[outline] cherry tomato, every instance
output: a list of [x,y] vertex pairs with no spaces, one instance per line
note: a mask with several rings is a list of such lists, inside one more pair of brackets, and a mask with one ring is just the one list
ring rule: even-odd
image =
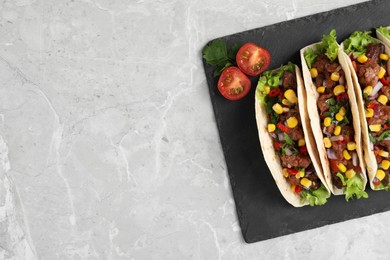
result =
[[246,43],[241,47],[237,53],[236,57],[236,61],[238,66],[241,70],[241,71],[250,76],[256,76],[268,68],[271,60],[271,57],[267,49],[265,49],[252,43]]
[[224,70],[219,78],[218,83],[218,89],[222,95],[226,98],[230,100],[237,100],[242,98],[247,95],[251,87],[251,83],[248,77],[236,67],[232,66]]
[[281,89],[279,88],[274,88],[271,90],[270,91],[268,95],[271,97],[276,97],[280,95],[280,93],[282,93]]
[[380,185],[381,182],[376,176],[373,180],[373,184],[376,186]]

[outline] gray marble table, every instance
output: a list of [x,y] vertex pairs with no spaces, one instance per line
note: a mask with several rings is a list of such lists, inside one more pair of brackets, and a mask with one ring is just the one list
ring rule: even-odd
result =
[[390,252],[387,247],[390,212],[384,213],[247,245],[242,238],[201,60],[200,50],[211,39],[363,1],[318,0],[212,1],[79,0],[50,1],[38,0],[5,0],[0,3],[0,259],[275,259],[323,259],[390,258]]

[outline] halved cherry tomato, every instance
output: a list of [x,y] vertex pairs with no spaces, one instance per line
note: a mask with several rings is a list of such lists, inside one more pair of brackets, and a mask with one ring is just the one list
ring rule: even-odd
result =
[[251,87],[251,83],[248,77],[237,67],[231,66],[224,70],[219,78],[218,83],[218,89],[222,95],[226,98],[230,100],[237,100],[242,98],[247,95]]
[[236,61],[238,66],[241,70],[241,71],[250,76],[256,76],[268,68],[271,60],[271,57],[267,49],[265,49],[252,43],[246,43],[241,47],[237,53],[236,57]]
[[289,133],[289,128],[282,123],[283,122],[279,122],[278,121],[277,126],[282,132]]

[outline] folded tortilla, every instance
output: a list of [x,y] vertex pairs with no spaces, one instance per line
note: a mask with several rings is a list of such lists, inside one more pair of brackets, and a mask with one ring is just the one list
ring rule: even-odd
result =
[[[310,48],[315,51],[320,42],[302,48],[300,51],[302,66],[302,72],[307,95],[308,114],[315,141],[317,147],[322,168],[325,180],[331,192],[335,195],[340,195],[345,194],[346,190],[344,186],[341,190],[333,184],[330,164],[324,142],[323,132],[321,126],[320,115],[317,106],[317,101],[320,95],[317,91],[317,88],[311,77],[310,71],[304,57],[305,52]],[[361,134],[359,114],[357,107],[357,102],[355,97],[354,86],[352,82],[350,70],[347,62],[340,47],[339,46],[337,55],[341,68],[344,70],[346,83],[345,86],[349,97],[349,101],[353,120],[354,137],[356,145],[356,150],[358,158],[358,163],[361,169],[360,177],[362,178],[364,184],[363,191],[367,181],[362,153],[361,140]]]
[[[256,120],[258,129],[258,133],[263,155],[271,173],[282,195],[289,203],[295,207],[301,207],[309,204],[308,201],[302,203],[302,197],[297,193],[293,192],[290,185],[282,174],[283,169],[280,158],[273,145],[273,140],[268,131],[268,115],[265,108],[261,103],[256,92],[255,99],[255,104]],[[306,145],[315,172],[328,194],[327,199],[330,195],[330,192],[323,175],[317,151],[315,145],[313,134],[312,134],[307,113],[306,94],[304,90],[302,77],[299,68],[295,64],[295,74],[297,82],[297,91],[298,107]]]
[[[371,189],[374,190],[382,190],[375,187],[373,183],[376,173],[378,169],[378,164],[374,152],[371,148],[372,145],[370,140],[369,133],[369,128],[368,124],[366,120],[366,114],[364,104],[364,100],[363,96],[362,87],[359,82],[358,77],[355,71],[351,60],[348,55],[344,51],[344,46],[345,45],[341,44],[341,48],[342,52],[341,59],[343,59],[344,63],[347,63],[349,68],[351,72],[354,89],[356,96],[357,102],[357,106],[360,117],[360,123],[363,139],[363,144],[364,158]],[[374,41],[378,42],[383,44],[385,48],[385,53],[390,56],[390,47],[385,43],[379,40],[374,38]],[[390,59],[387,63],[387,67],[390,67]]]

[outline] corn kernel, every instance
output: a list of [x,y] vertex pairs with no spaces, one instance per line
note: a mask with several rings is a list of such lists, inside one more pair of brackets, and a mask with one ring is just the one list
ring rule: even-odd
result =
[[304,139],[302,138],[298,140],[298,146],[301,147],[305,145],[306,144]]
[[307,188],[309,188],[312,184],[312,183],[309,179],[305,178],[303,178],[300,180],[300,184]]
[[326,137],[323,139],[324,145],[327,149],[328,148],[332,147],[332,144],[329,138],[327,137]]
[[379,58],[382,60],[387,61],[389,58],[390,57],[386,54],[383,53],[379,55]]
[[321,86],[317,88],[317,92],[320,93],[324,93],[325,91],[325,87],[323,86]]
[[294,128],[298,125],[298,121],[296,117],[289,117],[286,121],[288,127],[290,128]]
[[386,96],[382,94],[382,95],[379,96],[377,100],[377,101],[383,105],[387,105],[386,104],[388,100],[387,96]]
[[274,132],[276,128],[275,124],[268,124],[268,132]]
[[273,105],[272,108],[277,114],[282,114],[283,112],[283,107],[278,103],[277,103]]
[[283,168],[282,171],[282,173],[285,178],[289,177],[288,169],[287,168]]
[[297,179],[298,178],[303,178],[305,176],[305,172],[304,171],[300,171],[295,175]]
[[265,94],[269,94],[270,90],[270,87],[269,86],[265,86],[264,90]]
[[310,73],[312,78],[316,78],[318,76],[318,72],[316,68],[311,68]]
[[365,94],[370,95],[373,89],[373,87],[369,85],[370,86],[365,87],[363,91]]
[[381,164],[381,168],[385,170],[388,170],[390,166],[390,161],[388,160],[382,160]]
[[291,189],[294,193],[295,192],[296,186],[297,185],[291,185]]
[[376,173],[375,177],[381,181],[383,180],[385,176],[385,172],[383,170],[379,169],[376,171]]
[[380,154],[380,156],[385,158],[389,157],[389,152],[382,150],[381,149],[378,153],[379,156]]
[[346,177],[349,179],[353,178],[356,174],[356,172],[352,169],[348,170],[345,172]]
[[345,173],[347,169],[345,165],[343,163],[339,163],[337,166],[340,172],[341,171],[343,173]]
[[360,55],[357,57],[357,61],[360,63],[363,63],[367,61],[368,59],[368,57],[367,56],[363,54],[364,55]]
[[333,134],[337,136],[340,135],[341,131],[341,126],[336,126],[334,130]]
[[282,107],[283,112],[285,113],[289,112],[290,109],[287,107]]
[[293,104],[286,99],[283,99],[282,102],[283,105],[287,106],[291,106]]
[[340,78],[340,76],[339,72],[333,72],[330,77],[332,81],[333,81],[337,82]]
[[335,116],[336,120],[338,121],[342,121],[344,118],[344,116],[343,116],[339,113],[338,112]]
[[295,90],[289,89],[285,91],[284,96],[289,102],[294,104],[297,103],[298,100],[297,99],[296,93],[293,91]]
[[342,85],[338,85],[333,89],[333,93],[336,95],[334,96],[337,96],[345,92],[345,87]]
[[329,126],[331,125],[332,119],[330,117],[326,117],[324,120],[324,126],[328,127]]
[[371,108],[369,108],[365,110],[366,118],[370,118],[374,116],[374,110]]
[[351,156],[347,150],[345,150],[344,149],[343,154],[344,159],[349,160],[351,159]]
[[370,130],[373,132],[379,132],[381,129],[381,125],[379,124],[372,124],[374,125],[369,125]]
[[347,149],[350,151],[352,151],[356,149],[356,143],[354,142],[348,142],[347,145]]
[[343,116],[345,116],[346,112],[346,109],[343,107],[342,106],[339,110],[339,113]]
[[378,78],[383,78],[384,74],[385,76],[386,70],[382,67],[381,67],[379,72],[378,73]]

